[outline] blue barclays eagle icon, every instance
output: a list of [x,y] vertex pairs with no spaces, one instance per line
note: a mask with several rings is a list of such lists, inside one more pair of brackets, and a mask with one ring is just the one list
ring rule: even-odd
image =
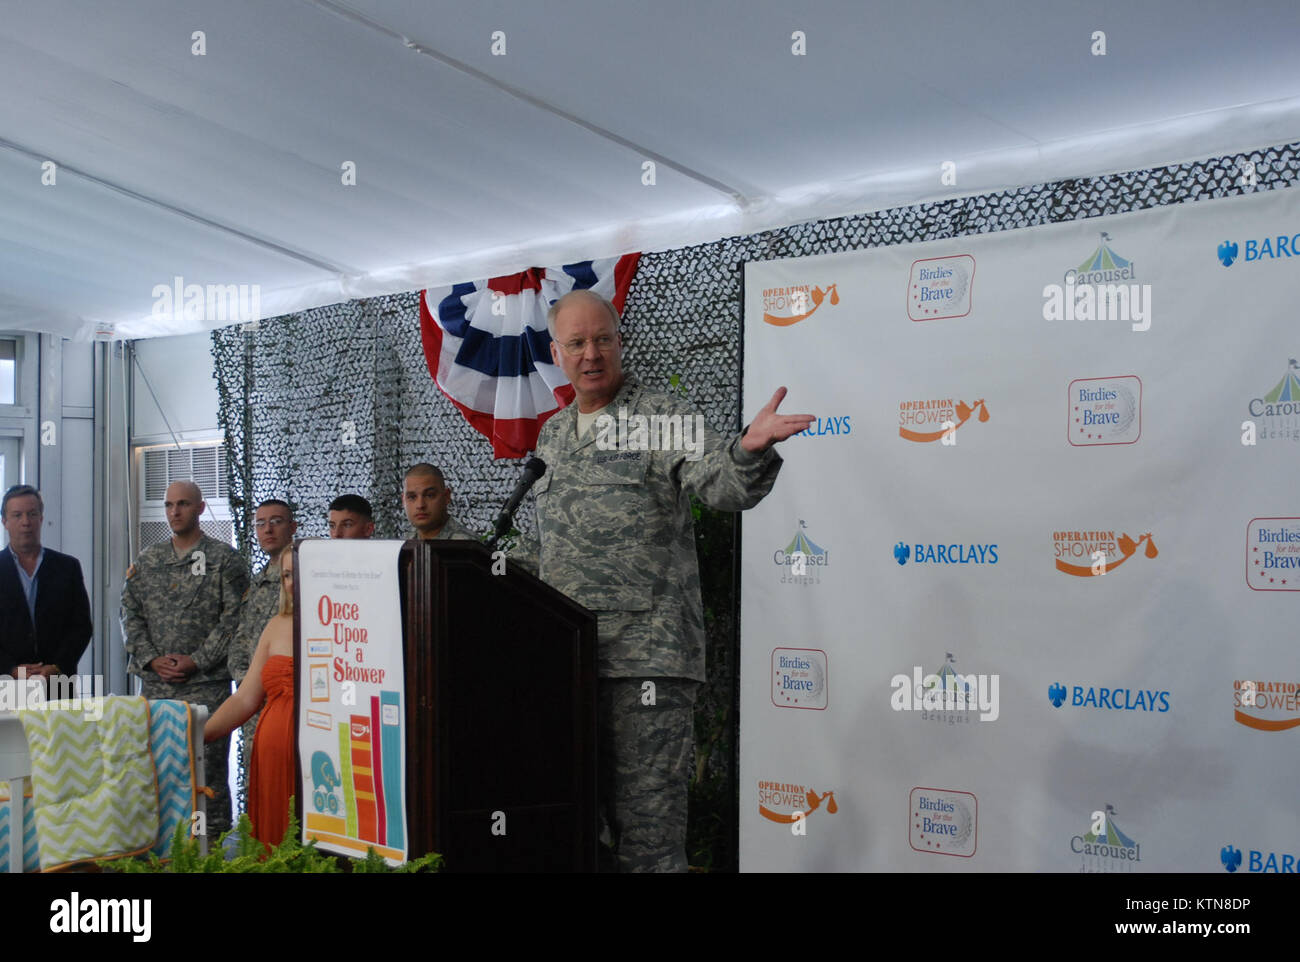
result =
[[1242,854],[1240,850],[1236,850],[1231,844],[1221,849],[1220,855],[1223,866],[1229,873],[1233,873],[1242,865]]
[[894,547],[893,552],[898,564],[902,566],[906,564],[910,556],[910,549],[908,545],[903,542],[899,542]]
[[1238,256],[1239,248],[1236,243],[1225,240],[1219,245],[1217,250],[1218,256],[1223,266],[1227,267],[1232,265]]
[[1059,708],[1065,699],[1067,694],[1067,689],[1058,682],[1050,686],[1049,685],[1048,696],[1054,707]]

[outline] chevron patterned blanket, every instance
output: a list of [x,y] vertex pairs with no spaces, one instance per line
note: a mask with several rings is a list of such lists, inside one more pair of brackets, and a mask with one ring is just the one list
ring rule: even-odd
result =
[[[34,708],[20,713],[32,760],[32,795],[24,812],[24,870],[49,869],[92,858],[122,856],[152,850],[165,855],[177,823],[189,819],[197,797],[191,750],[193,721],[188,703],[177,701],[148,701],[139,697],[111,697],[103,700],[103,713]],[[0,846],[6,859],[10,840],[7,833],[9,799],[0,797]]]

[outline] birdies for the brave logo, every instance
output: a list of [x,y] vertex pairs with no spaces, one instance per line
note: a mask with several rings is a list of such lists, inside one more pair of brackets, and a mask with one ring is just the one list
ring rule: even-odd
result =
[[778,707],[817,710],[825,710],[828,698],[827,683],[828,665],[826,652],[818,649],[775,648],[772,653],[772,703]]
[[1247,530],[1246,577],[1248,586],[1257,591],[1300,591],[1300,517],[1251,518]]
[[1073,446],[1088,446],[1135,443],[1141,435],[1141,410],[1142,384],[1138,377],[1131,375],[1109,377],[1076,379],[1068,387],[1067,420],[1067,440]]
[[909,843],[914,851],[969,858],[975,854],[977,843],[978,800],[969,792],[916,787],[912,789],[909,799]]
[[1141,547],[1146,559],[1155,559],[1159,553],[1150,532],[1141,534],[1136,540],[1123,531],[1117,536],[1115,530],[1059,530],[1053,533],[1056,569],[1062,573],[1080,577],[1098,577],[1113,572],[1136,554]]
[[816,285],[810,288],[807,284],[768,288],[762,291],[763,321],[770,325],[784,327],[796,324],[812,315],[826,302],[833,306],[838,305],[840,300],[836,284],[831,283],[824,289]]
[[908,316],[913,322],[967,316],[971,310],[973,281],[975,270],[975,258],[966,254],[915,260],[910,269],[907,297]]

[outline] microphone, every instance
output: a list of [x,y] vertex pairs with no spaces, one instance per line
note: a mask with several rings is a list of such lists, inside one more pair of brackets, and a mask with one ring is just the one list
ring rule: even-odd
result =
[[496,542],[509,531],[514,513],[533,484],[545,474],[547,466],[540,458],[532,457],[526,464],[523,472],[514,490],[497,519],[493,535],[488,545],[489,550],[495,549]]

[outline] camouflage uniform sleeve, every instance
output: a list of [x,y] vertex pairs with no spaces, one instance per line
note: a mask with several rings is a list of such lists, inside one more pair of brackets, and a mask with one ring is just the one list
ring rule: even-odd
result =
[[241,681],[249,667],[255,642],[250,646],[248,637],[253,619],[252,609],[256,600],[256,592],[251,587],[245,594],[241,602],[238,620],[235,631],[228,648],[227,667],[231,677],[237,681]]
[[232,550],[223,558],[216,582],[216,589],[219,593],[220,617],[198,649],[190,655],[200,672],[206,673],[218,665],[225,666],[228,658],[230,640],[238,626],[241,601],[249,585],[248,574],[241,558]]
[[138,568],[124,581],[121,603],[120,617],[125,650],[128,654],[128,672],[144,678],[147,672],[146,666],[155,658],[165,654],[154,645],[144,613],[144,606],[138,595],[139,572]]
[[[739,511],[751,508],[771,491],[783,461],[773,446],[760,453],[747,452],[741,445],[742,432],[727,442],[701,419],[695,423],[703,425],[703,443],[696,439],[697,449],[674,452],[670,473],[684,491],[694,495],[712,509],[725,511]],[[676,405],[684,417],[697,417],[698,413],[685,404]]]

